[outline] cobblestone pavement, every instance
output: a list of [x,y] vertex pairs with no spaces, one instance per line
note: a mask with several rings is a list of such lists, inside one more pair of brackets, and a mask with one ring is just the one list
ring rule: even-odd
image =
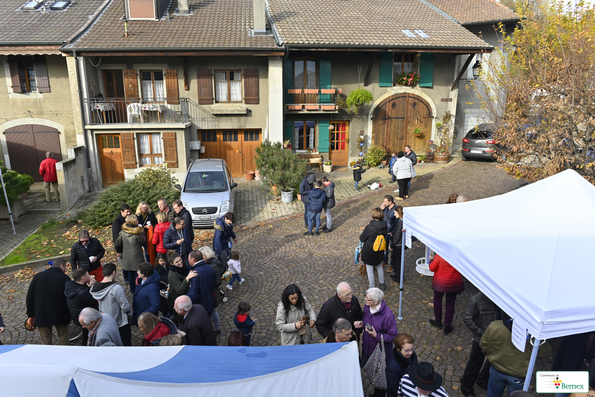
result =
[[[357,199],[342,200],[333,210],[333,233],[310,237],[303,236],[304,229],[301,217],[278,218],[265,223],[254,224],[236,229],[239,241],[235,247],[240,253],[246,282],[240,286],[236,284],[233,291],[226,291],[230,301],[219,306],[222,328],[219,344],[225,345],[229,332],[234,329],[233,318],[239,302],[245,300],[252,304],[252,315],[257,321],[252,338],[254,346],[277,345],[281,342],[275,327],[275,311],[284,287],[292,283],[298,284],[317,312],[325,301],[335,293],[336,284],[341,281],[349,282],[361,303],[368,281],[361,277],[353,263],[353,253],[362,229],[369,223],[372,208],[379,206],[386,191],[364,193]],[[453,397],[458,397],[459,379],[463,372],[471,346],[471,335],[462,322],[465,303],[476,289],[467,282],[465,292],[458,296],[452,334],[447,336],[429,325],[429,319],[433,317],[431,279],[414,272],[415,260],[423,256],[424,246],[417,242],[414,248],[406,251],[406,262],[403,319],[397,321],[399,331],[410,333],[416,340],[415,346],[419,361],[430,361],[444,377],[444,386]],[[419,179],[413,183],[409,199],[403,202],[404,207],[444,203],[452,192],[467,195],[471,201],[508,192],[521,184],[491,163],[465,162]],[[0,283],[0,308],[7,326],[7,332],[1,337],[6,344],[40,343],[38,333],[25,331],[23,324],[26,318],[25,297],[30,278],[17,272],[0,277],[8,277]],[[398,309],[398,286],[387,278],[386,302],[396,315]],[[550,368],[551,360],[538,361],[537,370]],[[133,343],[140,344],[140,333],[136,327],[133,332]],[[479,397],[485,396],[485,389],[475,388]],[[369,382],[364,378],[365,391],[370,392]],[[486,215],[492,215],[496,209],[486,208]],[[315,342],[322,340],[315,331]]]

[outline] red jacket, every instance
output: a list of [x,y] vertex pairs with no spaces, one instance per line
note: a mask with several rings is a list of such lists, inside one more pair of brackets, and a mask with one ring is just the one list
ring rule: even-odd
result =
[[142,346],[151,346],[151,344],[154,340],[163,338],[165,336],[170,335],[171,331],[169,327],[163,323],[158,323],[156,327],[148,334],[144,337],[141,343]]
[[57,178],[56,167],[57,160],[49,157],[41,162],[39,170],[40,175],[42,176],[45,182],[57,182]]
[[167,250],[163,247],[164,235],[165,231],[170,227],[171,222],[158,223],[154,228],[152,242],[156,247],[157,253],[167,253]]
[[429,263],[429,271],[435,272],[432,284],[432,289],[438,292],[451,293],[460,292],[464,290],[463,280],[461,274],[440,256],[436,254],[434,259]]

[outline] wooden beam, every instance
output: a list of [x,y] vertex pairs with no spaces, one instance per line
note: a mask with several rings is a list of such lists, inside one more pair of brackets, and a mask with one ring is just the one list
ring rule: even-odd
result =
[[472,60],[475,56],[475,54],[469,54],[469,56],[466,61],[456,78],[451,87],[450,91],[454,90],[454,89],[458,84],[462,76],[462,75],[467,69]]
[[222,51],[191,51],[183,52],[177,51],[165,52],[161,51],[125,52],[127,51],[113,52],[107,51],[99,52],[95,51],[91,52],[86,52],[82,51],[77,53],[78,56],[105,56],[103,57],[112,56],[159,56],[284,56],[286,52],[282,51],[253,52],[229,51],[230,52]]

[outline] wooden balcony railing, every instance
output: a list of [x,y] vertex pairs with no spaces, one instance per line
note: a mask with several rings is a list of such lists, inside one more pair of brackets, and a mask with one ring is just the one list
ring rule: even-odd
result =
[[287,100],[287,110],[292,111],[300,111],[304,110],[311,111],[336,111],[337,109],[336,101],[337,95],[341,94],[342,90],[334,88],[328,89],[288,89],[286,98]]

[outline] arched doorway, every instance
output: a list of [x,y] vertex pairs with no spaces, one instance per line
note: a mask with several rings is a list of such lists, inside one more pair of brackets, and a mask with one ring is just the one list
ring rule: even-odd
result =
[[[425,154],[429,147],[428,142],[431,138],[433,122],[434,118],[431,106],[423,99],[416,95],[408,93],[401,93],[389,97],[383,100],[374,110],[372,132],[372,145],[386,146],[392,151],[398,151],[403,150],[405,145],[410,145],[413,151],[420,155]],[[421,131],[421,136],[417,137],[414,132],[418,127]]]

